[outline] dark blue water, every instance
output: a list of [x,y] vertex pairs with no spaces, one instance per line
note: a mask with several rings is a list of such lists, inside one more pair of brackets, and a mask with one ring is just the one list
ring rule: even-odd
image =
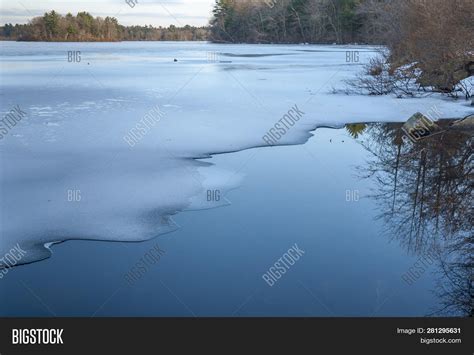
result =
[[[438,267],[433,262],[411,285],[401,278],[420,259],[420,253],[412,252],[396,233],[387,233],[387,221],[375,218],[385,211],[373,196],[379,187],[374,178],[362,179],[364,168],[374,156],[361,144],[375,139],[367,133],[353,139],[345,129],[321,129],[304,145],[255,149],[212,157],[208,162],[245,173],[242,186],[226,195],[232,205],[215,209],[179,213],[172,218],[181,227],[176,231],[142,243],[119,243],[84,241],[70,241],[53,246],[53,256],[44,261],[14,268],[0,281],[0,316],[316,316],[424,316],[440,306],[442,299],[435,293]],[[305,252],[272,287],[268,286],[261,276],[295,243]],[[142,277],[131,285],[126,282],[125,276],[140,259],[157,245],[165,252],[154,265],[149,265]]]

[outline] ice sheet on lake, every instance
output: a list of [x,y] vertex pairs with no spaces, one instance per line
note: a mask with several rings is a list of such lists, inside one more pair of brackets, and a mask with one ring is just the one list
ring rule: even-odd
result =
[[[177,228],[171,216],[182,211],[224,206],[228,201],[209,199],[208,191],[219,191],[221,195],[240,184],[241,172],[225,171],[211,164],[194,159],[266,145],[262,138],[295,103],[305,114],[276,144],[303,144],[317,126],[339,126],[345,123],[367,121],[404,121],[416,112],[427,112],[434,107],[446,117],[462,117],[473,111],[467,103],[450,101],[436,96],[420,99],[397,99],[390,97],[332,95],[332,88],[343,85],[344,80],[354,76],[375,52],[376,47],[358,46],[220,45],[201,43],[140,42],[108,43],[23,43],[1,42],[1,111],[4,115],[17,104],[28,114],[0,143],[1,195],[0,256],[18,242],[28,253],[21,263],[31,262],[49,256],[48,243],[72,239],[92,239],[118,241],[143,241]],[[157,105],[163,114],[158,123],[132,148],[123,138]],[[67,63],[67,51],[81,51],[81,63]],[[360,63],[346,63],[346,51],[359,51]]]

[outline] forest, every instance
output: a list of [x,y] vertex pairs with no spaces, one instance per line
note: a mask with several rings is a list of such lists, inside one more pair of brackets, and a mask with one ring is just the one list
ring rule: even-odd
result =
[[213,10],[213,17],[211,21],[211,40],[218,42],[276,43],[326,43],[373,42],[378,42],[375,31],[370,34],[371,29],[364,25],[365,19],[366,5],[367,1],[349,0],[218,0]]
[[80,12],[75,16],[70,13],[64,16],[53,10],[40,17],[36,17],[30,20],[28,24],[7,24],[0,28],[0,40],[7,40],[30,41],[140,41],[144,40],[161,41],[182,41],[207,40],[209,35],[209,29],[206,27],[195,27],[187,25],[183,27],[178,27],[171,25],[168,27],[154,27],[150,25],[140,26],[124,26],[119,24],[116,18],[112,17],[93,17],[89,12]]
[[333,43],[340,44],[356,42],[360,43],[385,44],[396,36],[404,36],[406,32],[416,30],[417,25],[421,31],[429,29],[435,32],[454,17],[459,21],[458,25],[451,23],[452,27],[444,27],[447,33],[456,35],[455,30],[461,29],[459,36],[466,35],[465,26],[472,29],[473,10],[474,2],[470,0],[447,1],[439,0],[272,0],[216,0],[211,21],[211,39],[218,42],[273,43]]

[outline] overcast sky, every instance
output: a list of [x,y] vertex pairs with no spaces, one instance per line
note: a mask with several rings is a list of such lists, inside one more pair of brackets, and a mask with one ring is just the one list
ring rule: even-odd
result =
[[[46,11],[55,10],[63,15],[69,12],[75,14],[80,11],[85,11],[89,12],[94,16],[99,16],[104,17],[109,16],[116,17],[121,25],[139,25],[168,26],[172,24],[177,26],[192,25],[206,25],[211,15],[211,9],[216,0],[94,0],[0,0],[1,7],[0,18],[0,24],[11,23],[27,23],[30,18],[37,16],[42,16]],[[126,1],[132,2],[133,1],[137,2],[134,7],[129,6]]]

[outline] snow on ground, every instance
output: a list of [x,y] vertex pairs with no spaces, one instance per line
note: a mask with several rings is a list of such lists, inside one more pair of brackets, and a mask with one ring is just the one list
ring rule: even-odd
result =
[[[360,46],[273,45],[220,45],[195,42],[53,43],[26,43],[0,42],[1,112],[3,118],[17,104],[28,114],[0,140],[1,201],[0,256],[18,243],[29,252],[22,262],[34,261],[49,256],[43,244],[68,239],[89,239],[133,241],[145,240],[175,229],[172,215],[180,211],[216,207],[226,203],[209,200],[207,191],[225,191],[237,187],[243,175],[237,171],[227,171],[195,158],[268,145],[262,137],[276,130],[275,125],[295,105],[302,112],[301,117],[274,145],[305,143],[317,126],[339,126],[345,123],[368,121],[405,121],[416,112],[429,112],[435,108],[445,118],[463,117],[474,112],[467,102],[450,100],[436,95],[420,99],[398,99],[389,96],[377,97],[333,94],[333,89],[343,87],[345,80],[353,77],[376,51],[376,47]],[[69,51],[80,51],[81,61],[77,63],[67,61]]]

